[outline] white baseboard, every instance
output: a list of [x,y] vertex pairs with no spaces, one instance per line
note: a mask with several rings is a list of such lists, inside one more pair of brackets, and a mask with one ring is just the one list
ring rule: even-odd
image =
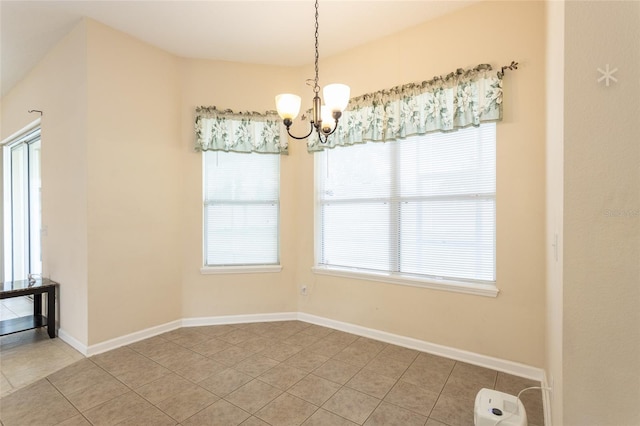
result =
[[551,393],[553,389],[550,385],[547,377],[546,372],[543,372],[542,387],[548,388],[552,390],[542,392],[542,396],[544,419],[544,426],[552,426],[551,407]]
[[174,321],[135,332],[127,335],[112,339],[93,345],[87,346],[82,344],[62,330],[59,330],[59,337],[87,357],[95,355],[167,332],[182,327],[246,323],[255,322],[266,322],[296,320],[298,315],[295,311],[290,313],[275,313],[221,316],[217,317],[186,318]]
[[116,338],[105,341],[94,345],[90,345],[84,353],[87,356],[92,356],[123,346],[161,334],[170,331],[180,328],[182,325],[182,320],[177,320],[171,322],[149,328]]
[[58,337],[63,341],[68,344],[82,354],[82,355],[87,356],[87,346],[79,341],[64,330],[60,328],[58,331]]
[[514,362],[488,356],[440,345],[407,337],[334,320],[303,313],[298,313],[299,320],[339,330],[412,349],[437,355],[487,368],[540,382],[543,380],[544,373],[542,369]]
[[298,320],[339,330],[404,347],[445,357],[541,382],[545,381],[544,373],[542,369],[518,363],[462,350],[356,325],[300,312],[286,312],[282,313],[274,313],[188,318],[181,319],[92,345],[87,347],[61,329],[58,336],[64,341],[86,356],[91,356],[170,331],[185,326],[185,327],[263,322]]
[[219,325],[230,324],[236,324],[258,322],[288,321],[298,319],[298,312],[290,312],[288,313],[276,313],[254,314],[211,317],[186,318],[182,319],[182,326],[193,326]]

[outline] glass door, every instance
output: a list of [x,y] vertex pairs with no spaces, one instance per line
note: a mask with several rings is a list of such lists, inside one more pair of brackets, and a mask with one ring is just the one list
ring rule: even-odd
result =
[[40,129],[37,129],[7,146],[4,154],[9,156],[4,162],[8,170],[5,170],[5,191],[9,192],[5,194],[5,281],[27,279],[29,274],[42,274],[41,250],[41,177],[40,173],[41,151]]

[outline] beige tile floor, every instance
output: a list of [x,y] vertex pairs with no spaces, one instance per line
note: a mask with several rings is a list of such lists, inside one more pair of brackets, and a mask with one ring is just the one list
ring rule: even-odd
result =
[[[50,339],[45,328],[18,333],[0,337],[0,397],[4,397],[12,392],[47,376],[75,362],[84,358],[84,356],[59,339]],[[33,314],[33,301],[27,297],[16,298],[4,299],[0,301],[0,320],[9,319]]]
[[[329,425],[440,426],[473,425],[474,397],[482,387],[492,388],[513,394],[524,388],[538,383],[495,371],[299,321],[210,326],[183,328],[76,362],[0,399],[0,419],[3,425],[184,425]],[[530,425],[543,425],[541,396],[539,390],[522,394]]]

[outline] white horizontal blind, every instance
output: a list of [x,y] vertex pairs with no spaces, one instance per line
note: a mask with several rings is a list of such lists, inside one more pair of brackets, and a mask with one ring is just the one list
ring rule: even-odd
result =
[[317,264],[321,266],[422,277],[475,282],[495,282],[495,122],[450,133],[436,133],[412,137],[397,142],[364,144],[318,152],[316,173],[319,250]]
[[208,151],[203,153],[204,157],[204,228],[205,266],[273,265],[279,263],[278,229],[279,225],[279,174],[280,155],[254,154],[217,151]]

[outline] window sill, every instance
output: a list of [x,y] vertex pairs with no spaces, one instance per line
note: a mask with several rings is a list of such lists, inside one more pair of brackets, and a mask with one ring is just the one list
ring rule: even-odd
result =
[[425,288],[490,297],[497,297],[499,291],[496,286],[489,284],[477,283],[475,284],[463,282],[446,280],[439,280],[434,278],[424,279],[413,278],[409,276],[395,275],[384,273],[368,273],[344,269],[321,267],[316,266],[312,268],[312,272],[316,274],[366,280]]
[[240,274],[263,273],[276,273],[281,272],[283,266],[279,265],[261,265],[257,266],[219,266],[221,267],[207,266],[200,268],[200,273],[204,275],[213,274]]

